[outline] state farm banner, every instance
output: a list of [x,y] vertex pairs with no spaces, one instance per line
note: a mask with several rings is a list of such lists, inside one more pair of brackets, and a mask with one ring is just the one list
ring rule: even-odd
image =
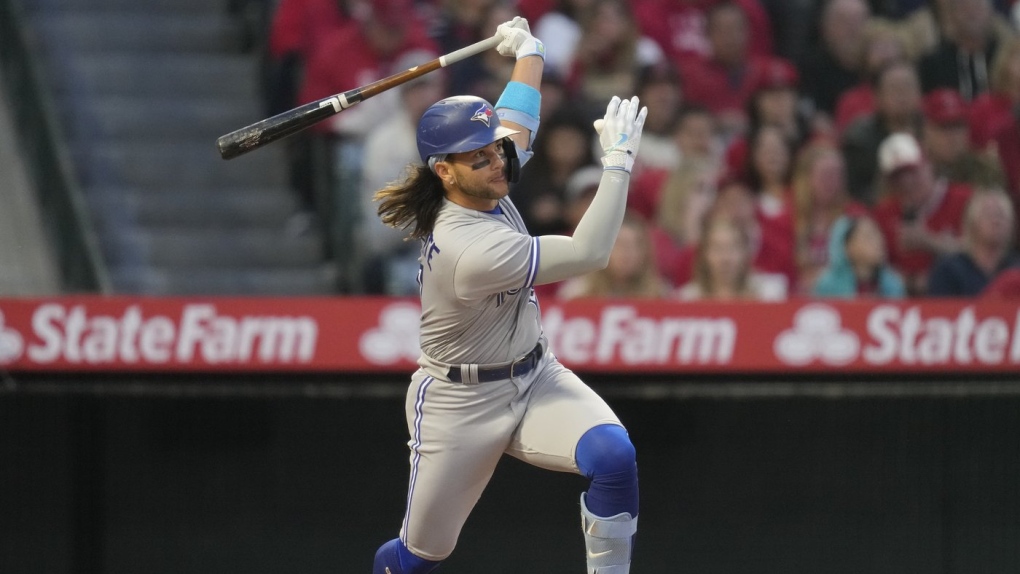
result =
[[[563,363],[582,372],[635,373],[939,372],[1020,372],[1020,307],[1008,303],[961,300],[882,302],[793,301],[784,303],[699,303],[590,300],[542,306],[544,326],[553,350]],[[410,373],[419,354],[418,325],[420,309],[416,300],[378,298],[197,298],[67,297],[46,299],[0,299],[0,368],[13,372],[321,372]]]

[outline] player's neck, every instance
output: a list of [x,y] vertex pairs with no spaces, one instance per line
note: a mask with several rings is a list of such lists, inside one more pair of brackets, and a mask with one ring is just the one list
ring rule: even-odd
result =
[[497,199],[482,198],[466,194],[458,189],[454,189],[446,188],[446,198],[452,202],[463,207],[479,211],[491,211],[497,207],[498,203]]

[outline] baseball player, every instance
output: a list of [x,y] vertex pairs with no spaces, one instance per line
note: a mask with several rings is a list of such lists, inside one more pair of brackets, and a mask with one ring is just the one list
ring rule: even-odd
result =
[[592,481],[580,501],[588,574],[628,574],[638,514],[638,487],[635,451],[621,422],[606,403],[555,357],[542,330],[534,285],[555,282],[605,267],[623,218],[630,176],[647,110],[635,99],[611,99],[604,118],[594,123],[604,152],[604,171],[596,196],[573,235],[530,237],[507,192],[527,158],[539,124],[540,84],[544,61],[544,45],[531,35],[526,19],[518,18],[498,26],[500,55],[517,57],[511,79],[495,106],[478,97],[460,96],[443,99],[424,112],[417,129],[417,146],[424,165],[411,168],[406,180],[376,192],[381,219],[421,240],[419,279],[422,308],[419,369],[413,374],[406,401],[410,454],[410,476],[405,513],[398,538],[383,544],[376,553],[373,574],[426,574],[452,553],[461,529],[504,453],[549,470],[582,474]]

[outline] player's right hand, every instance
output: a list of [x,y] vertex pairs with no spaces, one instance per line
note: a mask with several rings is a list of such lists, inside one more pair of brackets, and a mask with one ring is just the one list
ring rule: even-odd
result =
[[532,35],[527,20],[518,16],[512,20],[499,25],[496,34],[502,38],[496,49],[501,55],[518,59],[529,56],[536,55],[544,59],[545,55],[544,44]]
[[601,161],[606,169],[622,170],[630,173],[637,155],[642,131],[647,113],[647,107],[639,107],[639,100],[636,95],[629,100],[622,100],[615,95],[610,101],[604,118],[595,121],[594,125],[599,137],[604,154]]

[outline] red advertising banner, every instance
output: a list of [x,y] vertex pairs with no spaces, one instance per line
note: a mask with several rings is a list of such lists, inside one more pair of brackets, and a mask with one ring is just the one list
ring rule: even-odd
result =
[[[803,300],[780,303],[699,303],[591,300],[543,305],[543,324],[552,349],[564,364],[583,372],[703,373],[916,372],[1020,372],[1020,305],[972,300],[840,301]],[[416,300],[375,298],[149,298],[89,296],[42,299],[0,299],[0,367],[11,372],[321,372],[410,373],[419,354],[418,325],[420,309]]]

